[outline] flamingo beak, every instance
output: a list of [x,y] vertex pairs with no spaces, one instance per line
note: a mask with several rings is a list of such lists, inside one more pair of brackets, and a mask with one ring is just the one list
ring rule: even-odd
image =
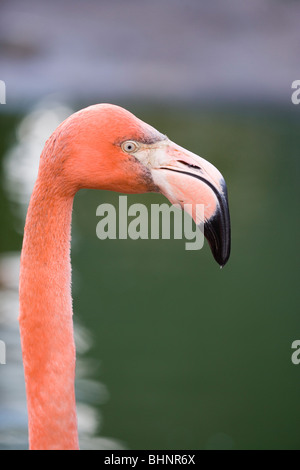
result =
[[[231,239],[230,230],[230,218],[226,183],[220,172],[210,163],[197,155],[192,153],[172,142],[168,140],[161,143],[160,147],[156,149],[156,153],[155,164],[152,168],[152,175],[154,182],[158,187],[161,193],[167,197],[172,204],[178,204],[192,216],[196,224],[200,227],[204,227],[204,234],[210,246],[213,255],[218,264],[222,267],[227,263],[230,255]],[[202,209],[202,221],[197,210],[198,205],[204,207],[204,212]]]

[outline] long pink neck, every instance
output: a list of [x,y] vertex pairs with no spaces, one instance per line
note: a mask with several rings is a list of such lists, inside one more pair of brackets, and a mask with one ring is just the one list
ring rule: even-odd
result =
[[20,327],[29,417],[29,440],[31,449],[78,449],[77,421],[74,389],[75,371],[75,350],[73,332],[71,286],[70,239],[73,197],[60,195],[51,183],[40,176],[35,186],[27,215],[21,260],[20,283]]

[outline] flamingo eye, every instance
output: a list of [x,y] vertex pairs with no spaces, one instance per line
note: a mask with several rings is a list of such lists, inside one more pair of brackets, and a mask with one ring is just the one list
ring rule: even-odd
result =
[[139,147],[138,143],[134,141],[125,141],[127,142],[123,142],[121,146],[123,151],[125,151],[127,153],[133,153],[137,151]]

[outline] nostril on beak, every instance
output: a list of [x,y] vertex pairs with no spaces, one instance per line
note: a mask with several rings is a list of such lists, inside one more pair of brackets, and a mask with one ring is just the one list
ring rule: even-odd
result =
[[201,170],[201,167],[197,166],[198,165],[191,164],[181,160],[178,160],[178,162],[188,167],[188,168],[192,168],[196,169]]

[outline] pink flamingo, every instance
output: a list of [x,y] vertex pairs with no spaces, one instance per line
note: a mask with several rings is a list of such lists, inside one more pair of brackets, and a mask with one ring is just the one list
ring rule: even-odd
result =
[[111,104],[99,104],[84,109],[72,115],[61,124],[47,141],[41,156],[38,176],[31,199],[27,215],[21,259],[20,284],[20,327],[28,409],[30,449],[79,449],[74,387],[75,371],[75,353],[72,314],[70,248],[72,204],[75,193],[82,188],[104,189],[127,193],[161,192],[174,204],[205,204],[205,233],[216,261],[222,266],[227,262],[230,252],[230,224],[226,186],[223,177],[215,167],[203,159],[172,142],[165,136],[124,109]]

